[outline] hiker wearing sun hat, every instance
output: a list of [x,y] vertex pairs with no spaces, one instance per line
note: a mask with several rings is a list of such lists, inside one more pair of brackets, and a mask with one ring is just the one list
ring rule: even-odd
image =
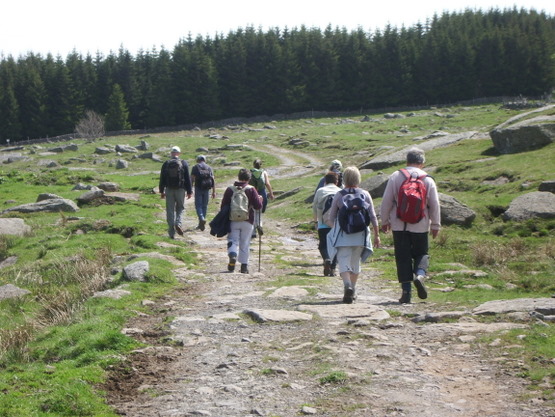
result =
[[179,158],[181,151],[178,146],[172,146],[170,154],[170,159],[163,163],[160,173],[159,186],[159,191],[162,199],[166,198],[166,218],[168,226],[168,235],[173,240],[176,232],[183,236],[182,220],[184,212],[185,193],[190,200],[192,193],[192,186],[187,162]]

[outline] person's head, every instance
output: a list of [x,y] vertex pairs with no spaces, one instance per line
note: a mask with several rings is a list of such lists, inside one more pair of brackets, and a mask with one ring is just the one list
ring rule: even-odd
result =
[[174,158],[178,158],[181,153],[181,151],[179,147],[177,146],[173,146],[171,149],[171,156]]
[[196,159],[196,160],[198,163],[202,162],[206,162],[206,157],[203,155],[198,155]]
[[238,176],[238,180],[242,182],[246,182],[250,180],[251,176],[251,174],[250,170],[243,168],[239,170]]
[[260,169],[262,164],[262,161],[259,159],[255,159],[253,163],[253,167],[256,169]]
[[424,164],[425,162],[425,154],[423,150],[419,148],[415,147],[413,147],[408,151],[406,159],[407,165],[412,166],[420,166]]
[[338,160],[333,160],[331,163],[329,171],[340,172],[342,169],[342,163]]
[[326,185],[327,184],[337,184],[339,179],[338,173],[331,171],[326,174],[324,180]]
[[348,188],[352,188],[357,187],[360,185],[361,181],[361,176],[360,172],[358,168],[354,166],[349,166],[351,167],[347,167],[343,173],[343,182],[345,187]]

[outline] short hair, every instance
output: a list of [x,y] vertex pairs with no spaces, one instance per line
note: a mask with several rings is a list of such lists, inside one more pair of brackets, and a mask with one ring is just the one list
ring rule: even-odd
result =
[[360,172],[358,168],[354,166],[349,166],[344,170],[343,175],[343,181],[345,188],[356,187],[360,186],[361,180],[361,176]]
[[249,169],[243,168],[241,170],[240,168],[238,175],[238,179],[241,181],[249,181],[251,177],[251,173]]
[[339,176],[336,172],[330,171],[325,176],[324,180],[325,184],[331,184],[329,183],[337,184],[339,180]]
[[261,169],[260,168],[262,164],[262,161],[259,159],[255,159],[253,163],[253,167],[257,169]]
[[415,164],[424,164],[425,160],[425,154],[423,150],[419,148],[415,147],[412,147],[407,153],[406,160],[408,165]]

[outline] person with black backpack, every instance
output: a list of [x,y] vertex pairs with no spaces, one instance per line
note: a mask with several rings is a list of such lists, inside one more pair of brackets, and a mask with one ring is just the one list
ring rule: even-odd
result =
[[229,208],[229,232],[227,235],[227,248],[229,261],[228,266],[228,272],[234,272],[237,260],[241,265],[240,272],[247,274],[249,273],[248,267],[251,235],[253,229],[255,210],[260,210],[262,207],[262,196],[259,195],[255,187],[248,184],[251,177],[251,173],[248,169],[242,168],[239,172],[237,181],[225,190],[221,203],[221,210]]
[[330,210],[335,194],[342,189],[337,186],[338,180],[338,173],[330,171],[325,175],[325,185],[316,192],[312,205],[314,220],[316,224],[319,240],[318,248],[324,263],[324,276],[336,276],[336,258],[330,258],[328,253],[327,244],[327,236],[334,224],[326,224],[325,216],[329,215]]
[[197,215],[199,221],[197,229],[204,231],[206,222],[207,210],[210,197],[210,190],[212,190],[211,195],[213,200],[215,197],[215,183],[213,170],[206,162],[206,157],[203,155],[198,155],[196,159],[197,164],[192,167],[191,174],[191,178],[194,188],[195,207]]
[[185,199],[185,194],[189,200],[192,195],[192,186],[187,162],[179,158],[181,152],[179,146],[174,146],[171,150],[171,158],[163,163],[160,174],[159,185],[159,191],[162,199],[166,198],[166,218],[168,226],[168,234],[171,239],[175,239],[175,232],[183,236],[182,221],[185,209],[184,205]]
[[[351,304],[357,298],[356,286],[361,270],[361,265],[373,252],[373,247],[380,247],[380,240],[378,222],[372,199],[368,191],[360,188],[361,176],[359,169],[353,166],[344,169],[343,177],[345,188],[336,193],[330,209],[330,218],[335,222],[327,237],[328,254],[331,259],[336,255],[340,273],[344,286],[343,303]],[[370,224],[373,230],[373,246],[371,238]]]
[[411,148],[408,152],[406,158],[406,167],[393,173],[389,178],[385,189],[381,206],[381,228],[384,233],[392,229],[397,272],[397,276],[402,288],[402,295],[398,302],[402,304],[411,303],[411,287],[414,282],[419,299],[427,299],[427,292],[424,282],[429,264],[428,245],[428,236],[430,232],[434,239],[438,234],[441,227],[440,207],[438,193],[435,181],[422,169],[425,162],[425,156],[424,151],[418,148]]

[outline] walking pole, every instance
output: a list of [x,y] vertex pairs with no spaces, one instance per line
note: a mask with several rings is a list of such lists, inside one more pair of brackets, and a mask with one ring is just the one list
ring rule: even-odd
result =
[[258,268],[258,272],[262,271],[261,270],[261,245],[262,247],[261,238],[262,234],[261,221],[262,210],[259,210],[258,223],[257,228],[259,240]]

